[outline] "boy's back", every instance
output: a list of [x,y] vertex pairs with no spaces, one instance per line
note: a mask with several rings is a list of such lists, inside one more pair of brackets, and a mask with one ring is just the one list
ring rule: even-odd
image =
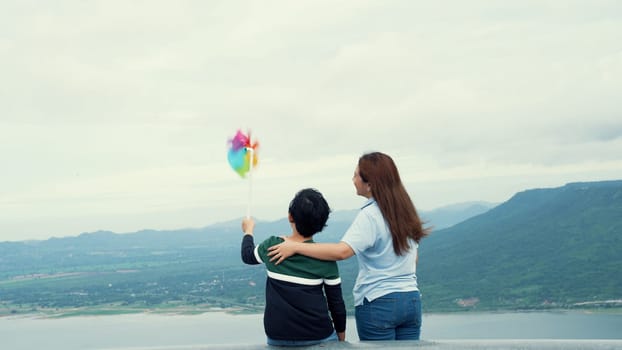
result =
[[345,330],[345,324],[346,314],[341,291],[341,282],[336,262],[318,260],[300,255],[295,256],[278,265],[270,262],[267,253],[268,247],[283,242],[282,238],[272,236],[254,248],[253,236],[245,235],[242,245],[243,262],[252,264],[265,263],[267,271],[266,290],[266,305],[264,315],[264,325],[266,333],[269,338],[281,340],[317,340],[329,337],[335,329],[339,331]]
[[[324,261],[300,255],[293,256],[285,262],[277,265],[271,262],[268,253],[268,248],[276,244],[283,242],[283,238],[272,236],[255,247],[253,235],[254,222],[251,218],[245,218],[242,223],[244,234],[241,249],[242,260],[248,264],[265,264],[267,269],[266,292],[266,305],[264,313],[264,328],[270,345],[300,346],[335,340],[345,340],[346,311],[342,296],[341,285],[337,264],[333,261]],[[290,203],[288,216],[292,232],[288,239],[313,244],[312,236],[323,229],[326,225],[330,211],[328,204],[320,192],[313,189],[303,189],[297,193]]]

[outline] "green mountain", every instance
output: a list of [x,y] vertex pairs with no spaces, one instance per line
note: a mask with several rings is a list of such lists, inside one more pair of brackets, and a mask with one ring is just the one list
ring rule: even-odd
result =
[[559,188],[528,190],[517,194],[506,202],[481,215],[473,217],[450,228],[434,232],[421,242],[418,276],[427,310],[452,310],[457,308],[498,309],[569,307],[584,305],[611,305],[622,297],[622,180],[587,183],[571,183]]

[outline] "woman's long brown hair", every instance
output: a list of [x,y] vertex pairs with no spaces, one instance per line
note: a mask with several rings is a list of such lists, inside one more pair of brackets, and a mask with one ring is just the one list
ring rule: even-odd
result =
[[408,240],[410,238],[419,243],[422,238],[429,234],[429,229],[424,228],[411,199],[403,185],[397,168],[391,157],[381,152],[373,152],[361,156],[358,163],[359,171],[362,180],[369,184],[373,198],[377,203],[382,214],[389,227],[392,237],[393,247],[396,254],[401,255],[409,251],[410,247]]

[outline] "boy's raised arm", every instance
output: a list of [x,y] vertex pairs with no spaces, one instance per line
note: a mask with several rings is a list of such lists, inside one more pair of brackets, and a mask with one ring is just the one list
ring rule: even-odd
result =
[[253,219],[248,217],[243,219],[242,224],[242,229],[244,233],[241,245],[241,258],[244,263],[253,265],[262,263],[261,261],[257,261],[257,259],[254,253],[255,247],[253,233],[255,223]]

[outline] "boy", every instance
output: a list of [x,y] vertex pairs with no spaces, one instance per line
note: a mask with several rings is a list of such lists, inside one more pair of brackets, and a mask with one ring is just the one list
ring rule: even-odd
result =
[[[295,255],[278,265],[273,264],[267,254],[268,247],[283,242],[283,238],[272,236],[256,247],[253,240],[254,220],[246,217],[241,223],[244,234],[241,247],[242,261],[247,264],[256,264],[265,263],[267,271],[266,290],[266,303],[264,315],[264,327],[269,345],[282,346],[303,346],[316,344],[327,341],[345,341],[346,312],[341,289],[341,282],[336,262],[319,260],[300,255]],[[290,203],[288,216],[292,232],[286,239],[313,244],[312,236],[325,228],[330,211],[328,204],[320,192],[314,189],[303,189],[297,193]]]

